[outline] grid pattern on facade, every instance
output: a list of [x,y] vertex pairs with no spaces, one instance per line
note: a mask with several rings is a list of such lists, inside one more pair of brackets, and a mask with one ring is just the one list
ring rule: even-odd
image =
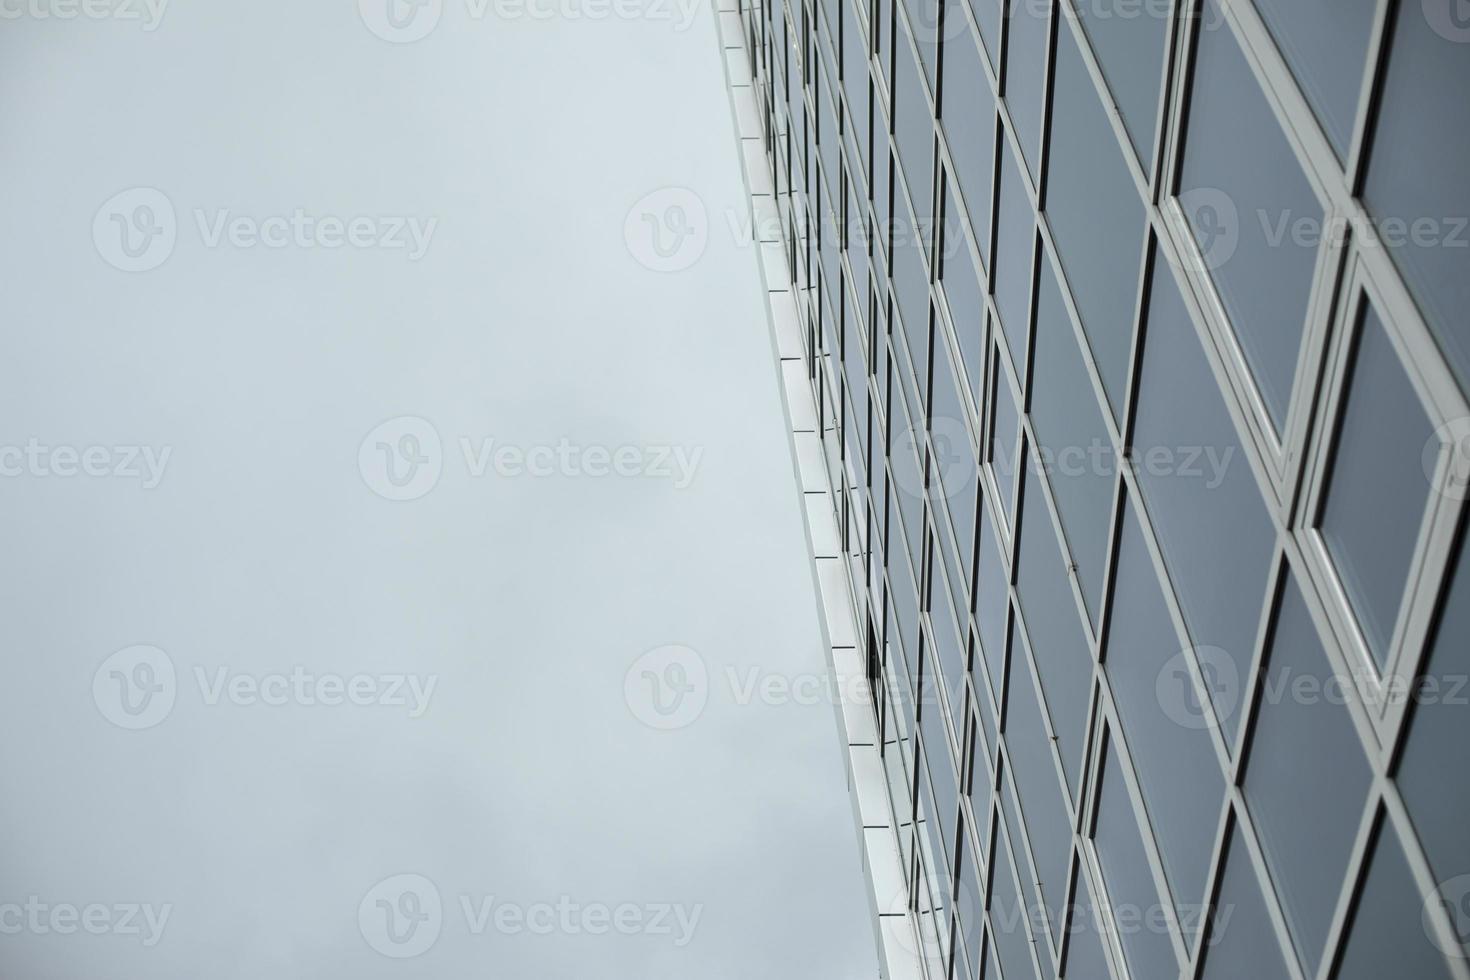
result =
[[752,63],[770,172],[871,680],[909,906],[933,977],[1441,977],[1470,980],[1470,776],[1461,751],[1470,741],[1470,578],[1464,541],[1470,373],[1470,180],[1470,28],[1453,0],[841,0],[753,0],[735,13]]

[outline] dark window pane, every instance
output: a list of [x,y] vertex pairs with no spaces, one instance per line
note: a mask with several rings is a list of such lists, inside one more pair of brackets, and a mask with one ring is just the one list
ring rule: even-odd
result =
[[1026,345],[1035,220],[1031,205],[1023,185],[1020,170],[1008,148],[1003,148],[1001,155],[1000,198],[996,246],[992,272],[992,287],[1004,334],[1017,376],[1025,377]]
[[1218,26],[1200,31],[1179,197],[1276,430],[1282,431],[1290,401],[1316,257],[1316,235],[1301,235],[1300,228],[1322,228],[1323,210],[1230,29],[1224,24],[1216,0],[1205,0],[1204,23]]
[[[943,248],[939,275],[952,326],[960,349],[964,372],[971,395],[978,405],[983,377],[984,291],[968,241],[969,236],[959,215],[950,203],[946,203]],[[953,186],[951,182],[946,194],[947,202],[953,201]]]
[[1201,980],[1289,980],[1288,968],[1276,938],[1251,859],[1237,830],[1229,842],[1217,901],[1211,915],[1212,927],[1202,954],[1205,960]]
[[1470,155],[1470,22],[1460,1],[1399,3],[1363,199],[1378,226],[1380,241],[1387,246],[1464,388],[1470,388],[1470,264],[1470,236],[1465,227],[1470,211],[1470,180],[1466,180],[1466,163]]
[[[1007,631],[1008,585],[997,532],[989,516],[985,514],[980,521],[980,538],[975,611],[985,669],[997,697],[1002,693],[1005,649]],[[981,667],[977,656],[976,669]]]
[[[1434,641],[1416,699],[1409,731],[1396,779],[1436,880],[1445,881],[1470,874],[1470,833],[1466,833],[1466,814],[1470,814],[1470,779],[1463,778],[1465,746],[1470,745],[1470,596],[1470,549],[1462,542]],[[1470,952],[1470,916],[1462,911],[1463,936]]]
[[1265,596],[1265,580],[1275,545],[1275,533],[1258,486],[1169,267],[1160,260],[1155,265],[1148,327],[1145,337],[1132,456],[1146,503],[1194,644],[1219,650],[1215,667],[1222,672],[1211,694],[1230,746],[1235,742],[1241,691],[1249,671]]
[[1025,467],[1025,487],[1017,575],[1017,585],[1026,626],[1049,714],[1072,792],[1079,786],[1093,663],[1049,513],[1033,464]]
[[1187,913],[1202,903],[1213,842],[1225,795],[1225,780],[1206,729],[1198,722],[1199,713],[1170,711],[1177,704],[1168,685],[1191,684],[1180,647],[1133,505],[1125,502],[1105,662],[1121,722],[1168,879],[1184,924],[1193,928],[1199,919]]
[[1003,93],[1027,165],[1034,182],[1039,176],[1040,145],[1047,46],[1051,0],[1010,0],[1005,78]]
[[1254,0],[1257,7],[1339,157],[1345,160],[1351,142],[1376,4],[1375,0]]
[[1320,527],[1371,651],[1381,668],[1385,666],[1428,494],[1419,457],[1434,430],[1378,315],[1364,300],[1354,361],[1346,380],[1346,399]]
[[1125,395],[1145,229],[1144,206],[1070,31],[1062,31],[1058,46],[1052,128],[1053,137],[1045,208],[1064,270],[1116,421],[1120,418]]
[[1101,604],[1115,476],[1112,445],[1099,404],[1076,341],[1076,335],[1049,262],[1043,256],[1037,305],[1031,417],[1045,467],[1084,596],[1095,625]]
[[[1450,976],[1442,953],[1431,941],[1422,917],[1425,900],[1411,873],[1402,847],[1392,826],[1386,823],[1381,829],[1358,906],[1351,921],[1341,966],[1335,980],[1379,980],[1386,977],[1411,977],[1418,980],[1447,980]],[[1464,914],[1457,906],[1453,911],[1457,917]]]
[[1005,733],[1012,771],[1040,884],[1042,899],[1054,940],[1061,939],[1056,930],[1063,920],[1063,903],[1071,852],[1071,821],[1051,751],[1051,741],[1044,724],[1029,666],[1024,657],[1017,657],[1014,667]]
[[[1243,789],[1292,935],[1309,974],[1315,974],[1344,877],[1349,853],[1360,822],[1372,776],[1329,662],[1296,581],[1290,576],[1285,584],[1265,674],[1260,709]],[[1331,764],[1302,765],[1302,760],[1331,760]]]
[[[1178,975],[1178,966],[1160,908],[1160,903],[1135,815],[1114,748],[1110,744],[1104,758],[1094,837],[1097,853],[1112,910],[1120,916],[1117,925],[1129,969],[1135,980],[1170,980]],[[1128,921],[1120,918],[1127,911]]]
[[990,887],[990,908],[993,939],[1006,980],[1033,980],[1036,974],[1031,955],[1032,948],[1027,931],[1027,912],[1021,902],[1014,868],[1010,859],[1004,836],[998,829],[994,863],[994,873]]
[[1020,426],[1019,413],[1013,391],[1006,376],[1005,370],[998,362],[993,366],[992,383],[994,393],[992,402],[993,422],[989,460],[994,470],[994,477],[1000,489],[1000,512],[1004,520],[1014,526],[1014,499],[1018,459]]
[[1075,5],[1080,19],[1139,159],[1147,163],[1151,161],[1163,84],[1163,71],[1169,27],[1169,5],[1141,3],[1133,7],[1082,2]]
[[[981,62],[981,56],[971,32],[965,30],[946,41],[944,58],[943,127],[959,184],[982,258],[988,266],[995,140],[995,116],[993,96]],[[956,10],[951,16],[964,16]]]
[[934,137],[933,118],[921,75],[906,31],[900,31],[895,58],[895,134],[898,154],[906,185],[916,213],[928,224],[933,212],[932,177],[933,142]]

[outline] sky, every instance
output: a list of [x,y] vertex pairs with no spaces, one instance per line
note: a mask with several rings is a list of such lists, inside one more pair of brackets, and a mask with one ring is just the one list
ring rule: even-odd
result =
[[0,976],[44,980],[313,978],[868,978],[878,974],[838,724],[821,680],[826,661],[741,173],[712,10],[685,0],[345,0],[235,4],[151,0],[5,0],[0,14],[0,394],[0,609],[5,613],[0,708]]

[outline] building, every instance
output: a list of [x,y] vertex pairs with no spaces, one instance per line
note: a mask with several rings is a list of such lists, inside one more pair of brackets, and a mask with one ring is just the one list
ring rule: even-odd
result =
[[892,978],[1470,977],[1470,768],[1470,580],[1462,534],[1470,459],[1470,180],[1470,23],[1454,0],[1078,0],[743,0],[720,18],[754,212],[780,231],[764,247],[774,324],[838,673],[866,673],[874,705],[842,705],[886,971]]

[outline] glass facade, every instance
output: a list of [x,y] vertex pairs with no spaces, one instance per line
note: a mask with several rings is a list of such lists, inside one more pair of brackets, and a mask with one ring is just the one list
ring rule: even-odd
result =
[[905,893],[925,976],[939,978],[1373,977],[1402,962],[1417,976],[1470,978],[1470,861],[1463,738],[1470,742],[1464,514],[1470,458],[1464,305],[1451,301],[1470,279],[1470,240],[1464,208],[1470,30],[1446,3],[1295,0],[749,0],[729,10],[749,59],[769,168],[851,583]]

